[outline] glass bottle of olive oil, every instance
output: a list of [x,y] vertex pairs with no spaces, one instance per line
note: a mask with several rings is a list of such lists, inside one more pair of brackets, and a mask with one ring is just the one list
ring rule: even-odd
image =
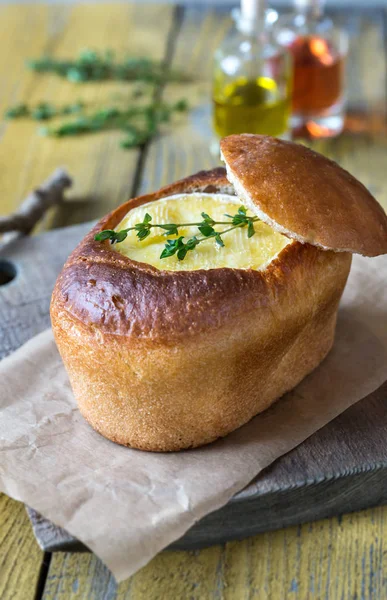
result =
[[215,60],[213,84],[213,124],[216,134],[221,137],[236,133],[248,133],[265,134],[280,137],[287,137],[291,103],[292,63],[291,58],[287,51],[271,41],[269,32],[265,25],[265,8],[263,0],[241,0],[241,11],[233,11],[235,24],[215,53]]

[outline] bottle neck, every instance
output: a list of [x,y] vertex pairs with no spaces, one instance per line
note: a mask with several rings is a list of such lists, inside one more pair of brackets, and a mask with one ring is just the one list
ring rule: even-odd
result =
[[241,0],[241,7],[240,11],[235,11],[234,16],[237,29],[244,34],[249,35],[260,35],[263,33],[265,24],[265,0]]
[[325,0],[293,0],[295,9],[297,13],[301,14],[306,17],[316,18],[321,17],[324,11],[325,5]]

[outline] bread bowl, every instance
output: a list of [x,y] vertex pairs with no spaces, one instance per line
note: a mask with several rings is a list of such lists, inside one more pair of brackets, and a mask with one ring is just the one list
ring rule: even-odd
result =
[[[296,385],[324,359],[333,344],[337,309],[350,269],[352,252],[373,256],[387,252],[387,216],[363,185],[334,163],[304,147],[267,137],[244,134],[223,139],[221,146],[227,172],[222,168],[197,173],[151,194],[132,199],[102,219],[73,252],[59,276],[52,296],[51,316],[54,335],[81,412],[94,429],[114,442],[149,451],[175,451],[205,445],[243,425]],[[215,211],[242,202],[263,221],[257,234],[248,241],[256,250],[243,249],[238,259],[238,241],[233,231],[221,249],[212,238],[201,245],[203,255],[190,251],[193,263],[178,260],[174,255],[161,264],[151,246],[161,243],[156,234],[142,241],[128,239],[113,246],[107,241],[95,241],[95,235],[102,230],[120,230],[130,220],[151,212],[185,211],[191,204],[193,215],[208,201]],[[262,258],[259,246],[267,248]]]

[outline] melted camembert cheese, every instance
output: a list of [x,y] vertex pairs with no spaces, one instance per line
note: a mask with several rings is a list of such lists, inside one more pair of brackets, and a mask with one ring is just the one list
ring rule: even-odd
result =
[[[140,262],[147,263],[161,270],[192,270],[221,268],[225,267],[241,269],[264,269],[291,240],[277,232],[260,220],[254,224],[256,233],[252,238],[247,238],[247,227],[237,229],[225,234],[223,239],[225,246],[221,248],[213,239],[209,239],[200,244],[187,254],[183,261],[179,261],[176,256],[159,259],[167,240],[161,229],[152,229],[150,235],[143,241],[138,240],[134,231],[130,232],[124,241],[115,245],[115,249],[131,259]],[[226,221],[225,213],[232,215],[236,213],[241,203],[236,196],[220,194],[194,193],[174,195],[131,209],[117,227],[116,231],[132,227],[143,220],[145,213],[152,215],[152,223],[180,223],[201,222],[201,212],[209,214],[215,221]],[[196,227],[181,227],[179,231],[179,236],[191,237],[195,235],[202,237]],[[228,225],[216,225],[216,230],[223,231]],[[167,236],[174,239],[178,236]],[[254,216],[249,211],[247,215]]]

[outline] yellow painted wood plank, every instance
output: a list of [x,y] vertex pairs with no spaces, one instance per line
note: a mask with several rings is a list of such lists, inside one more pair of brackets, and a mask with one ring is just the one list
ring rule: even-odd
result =
[[334,518],[274,532],[265,533],[246,540],[193,552],[163,552],[130,579],[117,586],[106,568],[92,555],[54,554],[43,600],[96,600],[102,597],[111,600],[157,600],[162,599],[187,600],[209,600],[217,598],[224,600],[351,600],[372,600],[387,598],[387,506],[345,516],[341,519]]
[[220,164],[219,158],[211,153],[210,146],[212,137],[211,118],[212,55],[230,26],[231,20],[227,12],[218,13],[214,10],[206,10],[202,7],[188,6],[185,11],[184,18],[176,42],[172,66],[185,71],[193,80],[187,84],[167,84],[163,94],[163,100],[174,102],[181,98],[186,98],[190,106],[189,115],[181,117],[179,124],[152,144],[149,150],[143,173],[141,187],[142,192],[154,190],[166,184],[196,172],[202,169],[209,169]]
[[[0,83],[6,82],[1,98],[0,110],[13,103],[46,101],[64,104],[80,98],[97,106],[118,93],[126,97],[131,93],[131,84],[116,82],[72,84],[53,75],[41,75],[28,72],[24,67],[25,60],[48,52],[56,57],[72,57],[86,47],[101,50],[112,49],[123,56],[127,53],[163,59],[173,11],[171,6],[127,3],[91,4],[74,5],[39,5],[3,6],[0,11]],[[100,216],[127,198],[130,192],[139,154],[138,150],[125,151],[118,146],[121,133],[111,132],[59,140],[36,135],[37,124],[26,121],[3,122],[1,126],[0,161],[0,211],[5,214],[15,208],[29,191],[47,177],[57,165],[66,166],[76,182],[71,194],[74,204],[67,207],[67,212],[55,221],[55,225],[85,220]]]
[[43,558],[43,554],[36,542],[23,504],[10,499],[6,495],[0,494],[0,599],[5,600],[33,600]]

